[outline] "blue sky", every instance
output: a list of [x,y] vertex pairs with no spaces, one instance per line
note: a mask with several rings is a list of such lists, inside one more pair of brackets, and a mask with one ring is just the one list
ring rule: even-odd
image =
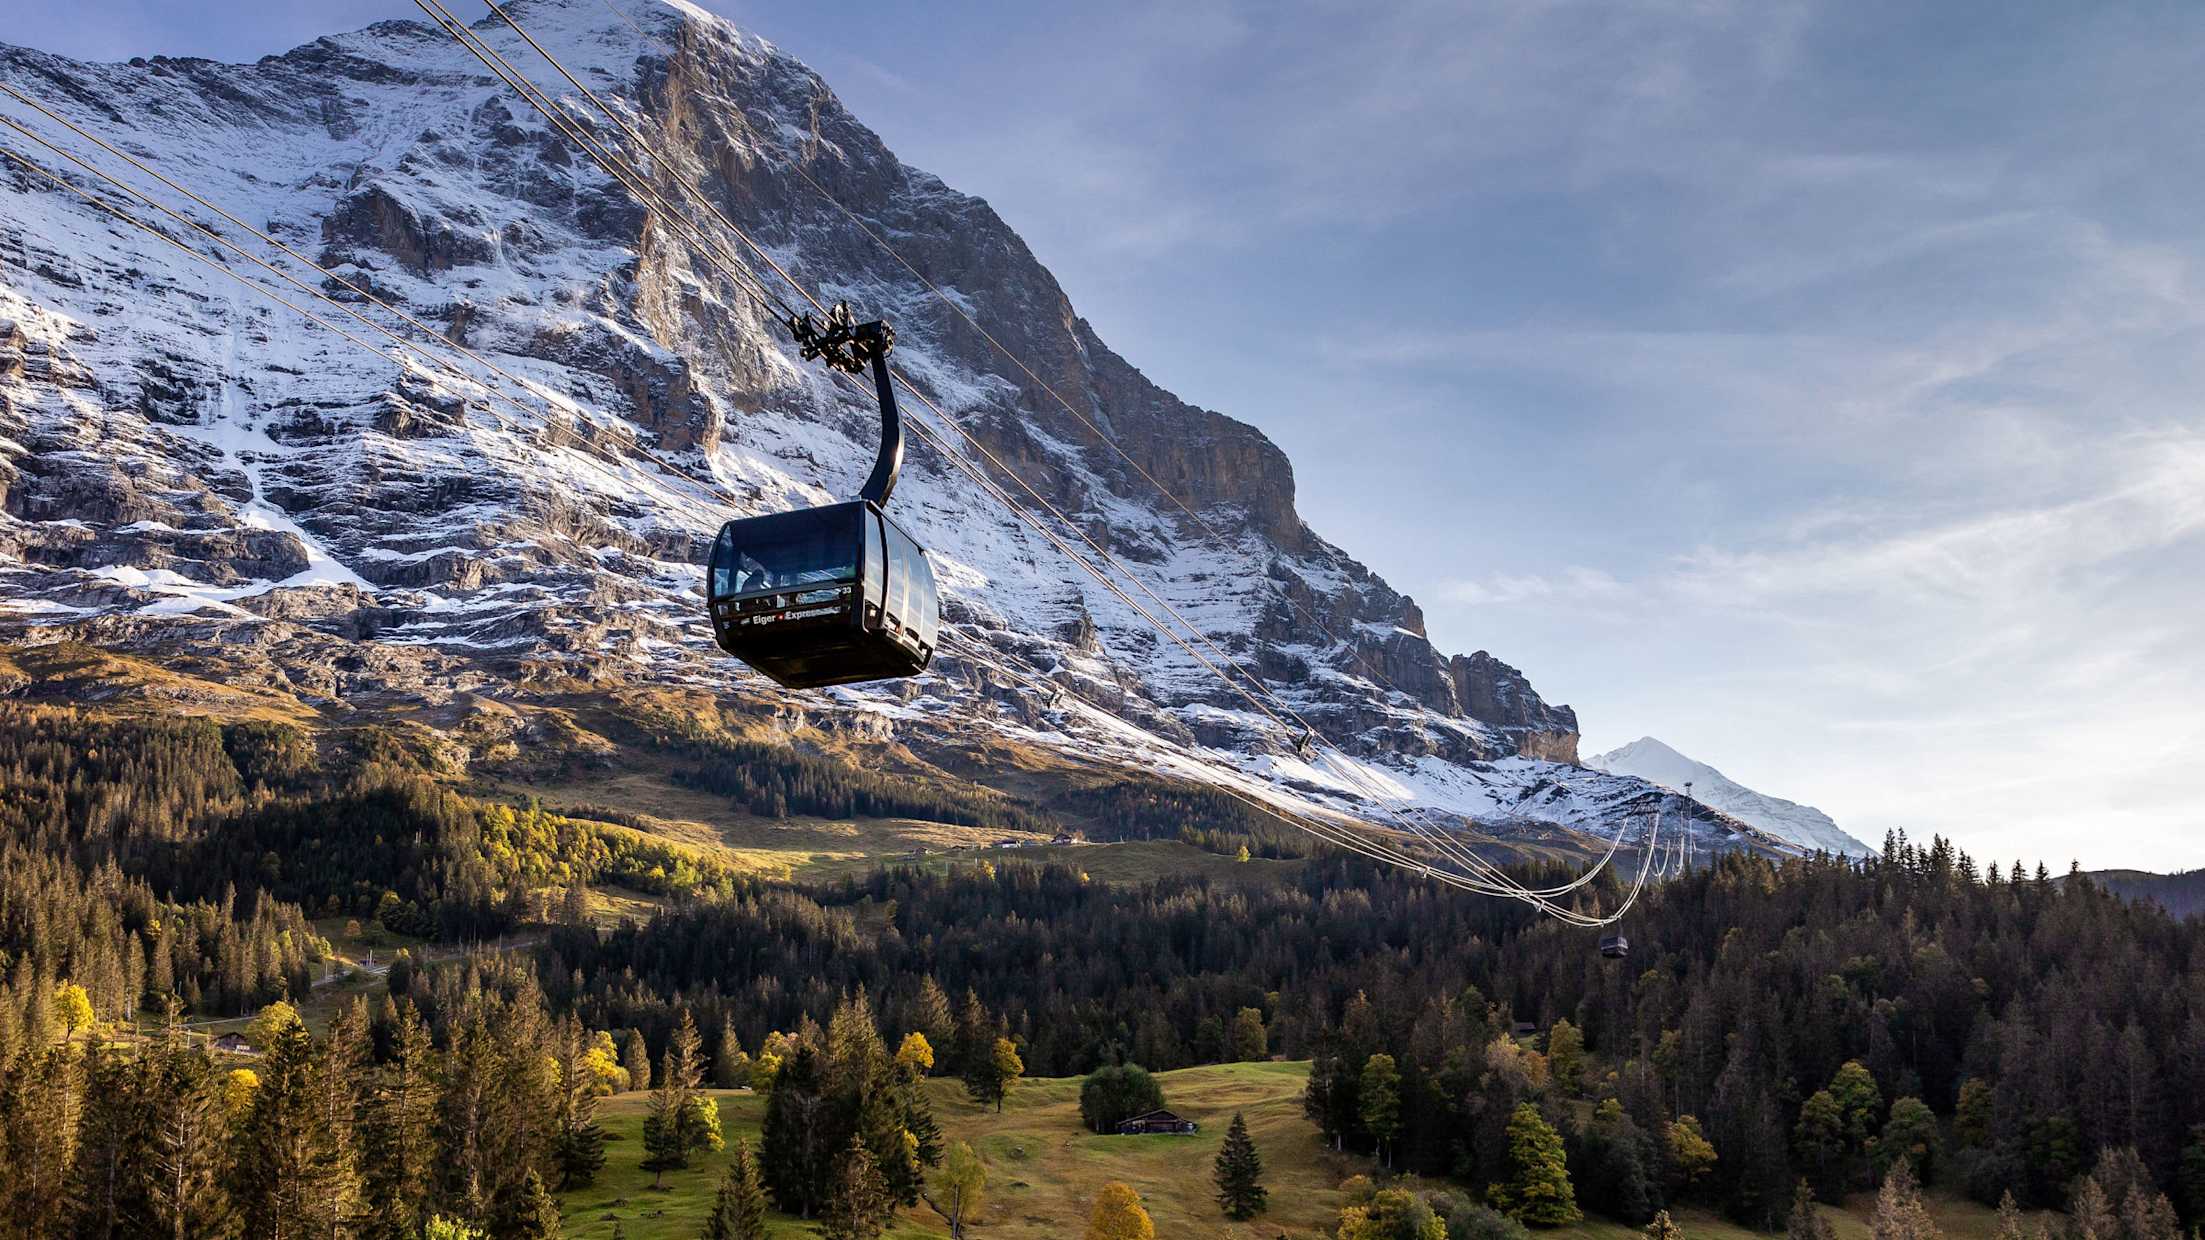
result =
[[[1047,262],[1103,336],[1168,389],[1262,426],[1295,458],[1304,515],[1420,601],[1443,649],[1491,649],[1582,715],[1588,754],[1649,733],[1759,789],[1820,805],[1865,839],[1894,826],[1953,835],[1977,856],[2175,868],[2205,865],[2205,308],[2197,264],[2205,249],[2205,9],[2183,4],[1656,2],[989,4],[754,4],[710,6],[811,62],[903,158],[989,200]],[[408,3],[134,5],[88,0],[19,15],[7,40],[102,60],[156,52],[247,59],[415,9]]]

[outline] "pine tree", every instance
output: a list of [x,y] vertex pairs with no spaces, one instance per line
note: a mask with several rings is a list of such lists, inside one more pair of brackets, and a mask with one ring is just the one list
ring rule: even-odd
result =
[[1390,1166],[1388,1155],[1391,1143],[1400,1128],[1400,1079],[1393,1056],[1375,1053],[1366,1061],[1358,1082],[1358,1096],[1362,1126],[1375,1140],[1381,1166]]
[[766,1197],[758,1166],[746,1142],[738,1139],[735,1152],[717,1192],[713,1209],[706,1226],[703,1240],[765,1240]]
[[1872,1240],[1941,1240],[1941,1235],[1920,1199],[1918,1186],[1907,1163],[1902,1160],[1894,1164],[1879,1193],[1876,1207],[1871,1220]]
[[1137,1192],[1130,1186],[1122,1182],[1113,1181],[1104,1185],[1096,1197],[1084,1240],[1155,1240],[1155,1228]]
[[1787,1240],[1835,1240],[1835,1230],[1828,1220],[1821,1214],[1816,1204],[1816,1195],[1812,1186],[1802,1179],[1798,1184],[1791,1206],[1786,1231]]
[[326,1218],[352,1218],[359,1209],[357,1172],[343,1137],[330,1129],[318,1100],[317,1079],[322,1059],[306,1027],[294,1018],[273,1029],[273,1043],[263,1054],[260,1079],[236,1145],[231,1179],[248,1234],[271,1236],[305,1235]]
[[561,1236],[562,1220],[557,1200],[548,1192],[540,1175],[532,1168],[527,1171],[519,1190],[512,1195],[509,1207],[501,1212],[500,1226],[495,1231],[502,1240],[557,1240]]
[[[917,995],[909,1011],[911,1031],[921,1035],[936,1055],[945,1050],[954,1050],[958,1028],[947,994],[930,974],[921,978]],[[926,1071],[931,1072],[934,1066],[931,1062]]]
[[627,1090],[642,1091],[652,1088],[648,1048],[640,1029],[630,1029],[622,1046],[622,1063],[628,1074]]
[[839,1155],[823,1211],[824,1226],[821,1233],[825,1240],[877,1240],[893,1210],[888,1187],[871,1152],[854,1134]]
[[2122,1222],[2129,1240],[2182,1240],[2183,1232],[2179,1219],[2169,1199],[2155,1190],[2149,1182],[2142,1182],[2130,1186],[2122,1212]]
[[1562,1137],[1547,1123],[1533,1104],[1519,1103],[1507,1127],[1508,1153],[1508,1178],[1492,1187],[1489,1196],[1496,1208],[1525,1224],[1543,1227],[1565,1226],[1582,1220],[1568,1172]]
[[1657,1212],[1654,1218],[1643,1230],[1643,1235],[1649,1240],[1683,1240],[1683,1234],[1674,1222],[1670,1214],[1666,1209]]
[[562,1191],[591,1184],[605,1162],[605,1133],[595,1118],[597,1103],[597,1074],[590,1055],[591,1039],[577,1017],[569,1015],[554,1040],[557,1073],[556,1114],[552,1140],[552,1151]]
[[383,1237],[409,1237],[421,1231],[424,1210],[436,1178],[438,1086],[430,1033],[410,1001],[385,1002],[385,1024],[390,1027],[390,1057],[374,1074],[373,1085],[363,1103],[363,1169],[367,1185],[371,1235]]
[[811,1218],[823,1200],[831,1149],[829,1107],[819,1088],[817,1054],[810,1045],[800,1045],[777,1075],[768,1099],[761,1138],[760,1171],[779,1210],[805,1218]]
[[308,1083],[315,1124],[321,1134],[328,1194],[317,1204],[316,1232],[322,1236],[344,1237],[366,1213],[358,1136],[361,1084],[369,1051],[369,1024],[364,1000],[354,999],[333,1023],[314,1060]]
[[683,1012],[661,1063],[661,1070],[642,1129],[646,1155],[641,1168],[654,1172],[653,1189],[662,1188],[664,1171],[687,1168],[692,1152],[723,1147],[716,1103],[699,1093],[702,1074],[701,1043],[690,1014]]
[[142,1155],[147,1137],[148,1102],[141,1075],[118,1049],[95,1038],[83,1046],[85,1101],[79,1128],[70,1195],[79,1235],[112,1237],[143,1209],[147,1194]]
[[2087,1175],[2077,1184],[2070,1206],[2070,1213],[2077,1240],[2120,1240],[2120,1222],[2110,1201],[2095,1178]]
[[932,1114],[930,1101],[919,1078],[907,1070],[899,1081],[898,1089],[901,1106],[903,1128],[910,1136],[913,1154],[920,1166],[930,1168],[939,1166],[943,1157],[942,1132]]
[[190,1045],[181,1028],[180,1008],[171,997],[164,1029],[149,1061],[147,1167],[147,1234],[179,1240],[225,1233],[230,1221],[229,1200],[223,1184],[221,1162],[227,1138],[221,1107],[219,1079],[205,1051]]
[[1260,1156],[1249,1134],[1242,1114],[1236,1111],[1216,1160],[1213,1177],[1217,1190],[1217,1199],[1228,1218],[1244,1221],[1267,1208],[1267,1192],[1261,1183],[1262,1171]]

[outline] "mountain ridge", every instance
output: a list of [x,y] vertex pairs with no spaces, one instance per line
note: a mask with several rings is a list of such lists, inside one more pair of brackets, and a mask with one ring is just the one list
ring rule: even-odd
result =
[[1649,735],[1584,761],[1589,767],[1638,777],[1680,792],[1689,781],[1693,798],[1808,851],[1820,850],[1848,856],[1874,856],[1876,851],[1844,831],[1824,811],[1751,789],[1734,781],[1712,766],[1691,758]]

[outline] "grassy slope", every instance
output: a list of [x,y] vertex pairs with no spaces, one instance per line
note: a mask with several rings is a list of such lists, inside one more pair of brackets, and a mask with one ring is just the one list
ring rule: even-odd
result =
[[[954,1080],[929,1082],[936,1115],[948,1137],[971,1142],[991,1168],[990,1205],[977,1234],[990,1240],[1037,1240],[1081,1234],[1094,1193],[1107,1180],[1122,1179],[1142,1190],[1161,1237],[1226,1237],[1268,1240],[1283,1233],[1295,1237],[1323,1235],[1338,1212],[1334,1185],[1361,1162],[1325,1151],[1299,1111],[1306,1063],[1217,1065],[1161,1075],[1168,1103],[1204,1126],[1196,1136],[1121,1138],[1088,1134],[1078,1122],[1076,1078],[1022,1082],[1000,1116],[971,1102]],[[666,1176],[668,1191],[652,1192],[649,1176],[638,1169],[645,1095],[629,1094],[606,1100],[600,1115],[610,1135],[607,1167],[597,1186],[566,1196],[566,1236],[586,1240],[610,1237],[616,1219],[631,1240],[686,1240],[697,1235],[729,1153],[701,1157],[691,1170]],[[1210,1197],[1209,1168],[1235,1109],[1244,1111],[1274,1187],[1274,1209],[1254,1223],[1232,1224],[1223,1219]],[[757,1138],[764,1099],[746,1092],[716,1093],[727,1137]],[[923,1206],[904,1215],[890,1234],[900,1239],[947,1236],[946,1226]],[[811,1235],[809,1225],[780,1219],[775,1236]]]
[[[986,1216],[969,1230],[976,1240],[1039,1240],[1080,1236],[1095,1191],[1108,1180],[1125,1180],[1141,1192],[1162,1240],[1262,1240],[1330,1237],[1341,1199],[1336,1186],[1349,1175],[1369,1171],[1368,1159],[1331,1154],[1300,1114],[1307,1063],[1217,1065],[1160,1074],[1169,1106],[1203,1125],[1197,1136],[1096,1137],[1078,1124],[1076,1078],[1021,1082],[1000,1116],[971,1102],[954,1080],[928,1082],[937,1118],[949,1138],[971,1142],[991,1169]],[[716,1092],[730,1150],[698,1159],[690,1171],[668,1174],[665,1192],[649,1189],[650,1176],[636,1169],[646,1094],[629,1094],[606,1100],[600,1113],[609,1135],[607,1166],[597,1185],[565,1197],[566,1236],[579,1240],[604,1240],[618,1223],[631,1240],[689,1240],[699,1234],[736,1136],[757,1140],[765,1100],[747,1092]],[[1211,1199],[1210,1169],[1233,1111],[1244,1111],[1264,1161],[1272,1208],[1253,1222],[1235,1224],[1224,1219]],[[1996,1235],[1996,1212],[1964,1201],[1938,1196],[1930,1205],[1948,1240],[1989,1240]],[[1684,1235],[1694,1240],[1768,1240],[1707,1211],[1686,1208],[1674,1212]],[[1824,1208],[1841,1240],[1867,1240],[1873,1197],[1863,1195],[1840,1210]],[[1642,1240],[1638,1228],[1590,1219],[1584,1225],[1538,1234],[1558,1240]],[[901,1216],[888,1234],[895,1240],[947,1237],[947,1228],[923,1206]],[[779,1240],[814,1235],[813,1224],[776,1217],[772,1234]]]

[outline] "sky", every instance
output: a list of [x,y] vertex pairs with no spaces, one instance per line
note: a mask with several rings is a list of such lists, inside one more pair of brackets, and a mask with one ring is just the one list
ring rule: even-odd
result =
[[[1262,427],[1293,457],[1304,518],[1418,600],[1442,650],[1490,649],[1579,713],[1587,755],[1650,734],[1764,792],[1821,806],[1858,837],[1944,833],[1979,858],[2171,869],[2205,867],[2205,218],[2205,7],[2180,3],[1591,0],[990,3],[791,5],[722,0],[708,6],[807,60],[901,157],[988,201],[1030,244],[1105,339],[1169,390]],[[248,60],[384,17],[418,16],[407,0],[131,4],[85,0],[19,13],[5,40],[106,61],[159,52]]]

